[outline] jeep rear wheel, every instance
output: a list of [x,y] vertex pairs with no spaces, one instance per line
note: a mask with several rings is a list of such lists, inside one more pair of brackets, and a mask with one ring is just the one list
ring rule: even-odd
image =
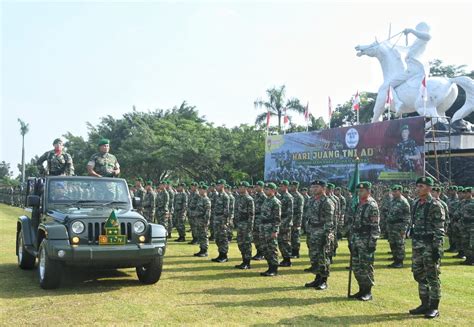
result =
[[63,268],[62,263],[58,261],[50,259],[48,255],[47,248],[47,240],[43,239],[39,248],[38,255],[38,271],[39,281],[41,288],[46,289],[53,289],[59,287],[61,281],[61,277]]
[[33,269],[35,265],[35,262],[36,258],[27,251],[25,247],[23,235],[21,230],[20,230],[17,237],[17,254],[18,264],[21,269]]
[[146,265],[136,267],[137,276],[140,281],[145,284],[153,284],[159,281],[161,275],[163,264],[163,256],[156,256],[150,263]]

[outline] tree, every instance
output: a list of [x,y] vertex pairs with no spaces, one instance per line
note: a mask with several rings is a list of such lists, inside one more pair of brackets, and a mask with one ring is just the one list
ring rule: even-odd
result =
[[[25,164],[24,176],[22,172],[17,178],[21,181],[24,181],[26,178],[31,177],[40,177],[41,175],[38,168],[36,163],[39,157],[37,155],[31,159],[30,162]],[[22,168],[21,164],[17,164],[19,165],[17,166],[19,170]]]
[[29,129],[29,124],[26,123],[19,118],[18,117],[18,121],[20,124],[20,132],[22,136],[22,154],[21,169],[22,183],[26,182],[25,181],[25,155],[24,138],[27,133],[28,133]]
[[[281,133],[281,120],[285,113],[286,112],[290,112],[292,111],[300,114],[304,114],[305,108],[301,104],[299,99],[293,98],[286,100],[285,95],[285,84],[277,88],[276,87],[269,89],[266,91],[268,99],[266,100],[257,99],[254,103],[255,108],[259,109],[263,107],[266,111],[258,115],[255,122],[256,125],[260,125],[266,121],[268,111],[270,114],[270,116],[278,116],[278,132]],[[291,119],[291,118],[288,114],[288,118]]]
[[10,164],[4,161],[3,160],[0,164],[0,179],[6,178],[10,178],[12,176],[12,172],[10,170]]
[[[337,105],[331,117],[331,124],[330,124],[332,128],[352,125],[356,125],[356,113],[352,105],[352,100],[347,100],[343,105]],[[361,92],[360,95],[359,122],[361,123],[369,123],[373,115],[373,111],[376,97],[377,97],[377,93]]]

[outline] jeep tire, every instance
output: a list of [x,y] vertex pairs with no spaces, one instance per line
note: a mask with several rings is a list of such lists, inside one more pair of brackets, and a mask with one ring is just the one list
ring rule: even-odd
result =
[[18,233],[17,238],[17,242],[16,246],[17,248],[17,252],[18,266],[22,269],[33,269],[35,265],[36,257],[31,254],[26,250],[22,231],[21,229]]
[[156,256],[150,263],[145,265],[136,267],[137,276],[140,281],[145,284],[153,284],[159,281],[161,275],[163,264],[163,256]]
[[61,280],[62,273],[63,269],[63,264],[59,261],[53,260],[49,258],[47,250],[47,239],[43,239],[40,245],[38,253],[38,271],[39,281],[41,288],[46,289],[54,289],[59,287]]

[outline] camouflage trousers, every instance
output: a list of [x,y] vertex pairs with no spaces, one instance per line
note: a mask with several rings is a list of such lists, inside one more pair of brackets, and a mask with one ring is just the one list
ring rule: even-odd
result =
[[155,217],[156,223],[163,225],[169,233],[171,226],[172,228],[170,215],[168,212],[156,211],[155,213]]
[[228,228],[228,240],[231,240],[233,237],[234,224],[234,220],[232,216],[229,221]]
[[176,214],[176,212],[173,218],[173,225],[175,226],[178,233],[179,237],[184,237],[186,236],[185,225],[185,215],[184,213],[180,214]]
[[450,242],[451,240],[454,244],[457,250],[461,250],[461,224],[457,221],[451,223],[451,237]]
[[461,243],[460,250],[463,250],[466,257],[466,258],[470,259],[474,259],[474,222],[470,223],[464,223],[463,226],[461,233]]
[[452,249],[457,249],[458,245],[458,244],[456,241],[456,233],[455,226],[454,222],[451,221],[448,226],[447,234],[449,242],[450,247],[454,248]]
[[380,236],[384,238],[388,238],[388,237],[387,219],[385,215],[380,215],[380,220],[379,224],[381,232]]
[[344,224],[344,215],[340,215],[342,216],[338,219],[337,228],[337,240],[341,240],[343,238]]
[[229,241],[228,240],[228,227],[227,222],[225,218],[217,217],[215,217],[214,222],[214,228],[213,226],[214,232],[215,242],[218,248],[219,253],[223,253],[227,254],[228,252]]
[[143,216],[148,220],[146,221],[153,222],[154,214],[154,209],[150,208],[144,208],[143,212]]
[[195,232],[194,236],[200,247],[200,249],[207,251],[208,249],[209,244],[208,233],[209,223],[206,219],[198,217],[193,217],[190,221],[192,220],[194,226]]
[[324,277],[328,277],[330,269],[330,261],[329,257],[331,240],[334,236],[332,234],[328,235],[320,228],[311,227],[309,224],[308,227],[306,243],[308,247],[311,266],[314,268],[312,272],[317,275],[318,274]]
[[278,266],[279,262],[278,261],[278,243],[276,238],[272,238],[273,226],[270,224],[261,224],[259,230],[260,244],[261,244],[264,256],[269,266]]
[[189,214],[189,212],[188,211],[187,218],[188,216],[188,221],[190,226],[192,237],[193,239],[197,239],[196,224],[196,218],[193,216]]
[[279,249],[281,254],[283,258],[290,258],[292,254],[291,237],[291,227],[280,227],[280,231],[279,231],[277,240]]
[[298,251],[300,250],[301,242],[301,227],[298,227],[292,226],[291,231],[291,246],[292,250]]
[[388,240],[393,257],[396,260],[403,261],[405,258],[405,237],[407,228],[405,224],[393,224],[389,223],[387,226]]
[[[331,244],[330,250],[331,248],[330,254],[330,258],[335,257],[338,246],[338,241],[337,237],[335,237],[330,240],[330,246]],[[334,221],[334,225],[335,227],[333,231],[332,230],[333,235],[337,235],[338,231],[337,226],[337,220]]]
[[361,288],[366,287],[370,287],[375,284],[374,271],[374,255],[375,251],[369,251],[369,239],[365,237],[358,234],[351,235],[351,240],[350,244],[352,249],[352,268],[356,279],[358,283]]
[[257,253],[262,254],[263,252],[263,251],[260,238],[260,226],[261,224],[259,219],[255,219],[253,229],[252,235],[253,237],[253,242],[255,245],[257,252]]
[[248,222],[239,222],[236,224],[237,234],[237,239],[238,247],[244,260],[250,260],[252,256],[252,224]]
[[412,271],[414,278],[418,283],[418,289],[420,298],[424,298],[428,297],[431,299],[439,300],[441,297],[441,284],[439,276],[440,274],[440,260],[434,261],[432,257],[433,255],[433,247],[431,243],[417,240],[413,240],[412,265]]

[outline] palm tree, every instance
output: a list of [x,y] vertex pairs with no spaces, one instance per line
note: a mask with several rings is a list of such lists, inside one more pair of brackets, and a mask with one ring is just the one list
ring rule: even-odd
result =
[[[257,99],[254,103],[255,108],[265,108],[266,112],[258,115],[255,121],[256,125],[262,124],[266,119],[268,111],[271,116],[278,116],[278,131],[281,132],[281,120],[285,113],[285,111],[292,111],[296,112],[300,114],[304,114],[305,108],[301,105],[300,100],[296,98],[292,98],[287,100],[285,98],[285,84],[277,88],[276,87],[269,89],[266,91],[268,98],[266,101],[260,100],[262,99]],[[288,116],[289,120],[291,118]]]
[[18,122],[20,123],[20,132],[22,136],[22,183],[26,182],[25,181],[25,153],[24,140],[25,134],[27,134],[29,130],[29,124],[25,123],[25,122],[18,118]]

